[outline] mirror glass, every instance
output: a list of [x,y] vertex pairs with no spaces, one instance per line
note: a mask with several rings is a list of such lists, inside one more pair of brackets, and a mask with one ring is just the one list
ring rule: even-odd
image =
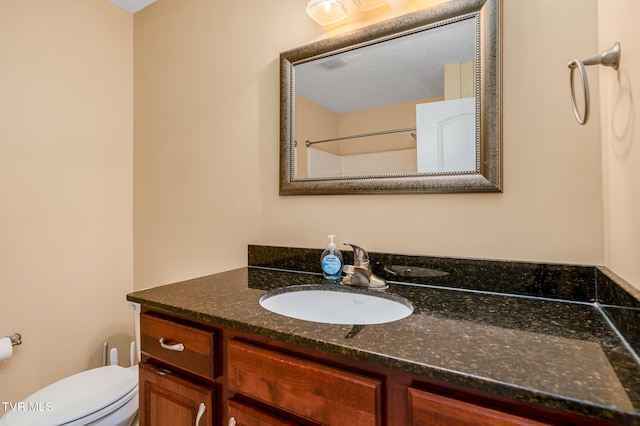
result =
[[[475,98],[476,17],[363,47],[295,66],[295,134],[297,143],[294,150],[294,178],[371,175],[397,173],[476,171]],[[438,123],[443,116],[453,128],[438,137]]]
[[493,192],[501,190],[500,172],[499,67],[499,0],[469,0],[444,4],[347,34],[318,42],[281,54],[281,159],[280,194],[298,194],[396,192]]

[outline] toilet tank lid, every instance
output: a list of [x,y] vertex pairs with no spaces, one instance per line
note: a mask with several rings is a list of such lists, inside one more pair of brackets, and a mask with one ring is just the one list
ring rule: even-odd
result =
[[138,381],[137,368],[125,368],[118,366],[110,365],[89,370],[70,376],[52,384],[36,392],[28,397],[13,409],[8,405],[6,415],[0,420],[0,425],[39,425],[64,424],[82,418],[113,404],[124,397],[137,387]]

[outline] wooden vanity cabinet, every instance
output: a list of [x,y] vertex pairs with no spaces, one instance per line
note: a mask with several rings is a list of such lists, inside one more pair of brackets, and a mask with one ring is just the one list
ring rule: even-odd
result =
[[182,425],[215,426],[217,417],[217,413],[214,382],[216,377],[215,334],[212,330],[202,326],[184,323],[176,319],[169,319],[149,313],[142,313],[140,320],[141,348],[144,360],[139,365],[139,426],[173,426]]
[[148,309],[141,316],[141,343],[144,361],[140,364],[140,426],[189,425],[225,426],[358,425],[393,426],[410,425],[484,426],[603,425],[608,423],[559,411],[553,411],[459,387],[390,368],[358,361],[345,357],[227,328],[214,328],[166,313],[156,313]]

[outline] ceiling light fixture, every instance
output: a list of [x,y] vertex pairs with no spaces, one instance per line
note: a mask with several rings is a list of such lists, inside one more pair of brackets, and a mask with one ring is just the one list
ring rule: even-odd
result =
[[321,25],[326,26],[344,20],[348,15],[347,10],[343,3],[339,0],[310,0],[307,6],[306,10],[309,16]]
[[[310,17],[320,24],[324,26],[336,23],[347,18],[348,12],[342,0],[310,0],[307,6],[306,10]],[[361,11],[368,11],[385,5],[389,3],[389,0],[352,0]]]

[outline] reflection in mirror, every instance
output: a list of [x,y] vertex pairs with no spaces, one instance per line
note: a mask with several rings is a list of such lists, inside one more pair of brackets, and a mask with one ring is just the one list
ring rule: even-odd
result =
[[458,0],[295,49],[281,54],[281,149],[280,194],[298,194],[394,192],[495,192],[501,190],[499,87],[499,22],[500,0]]
[[475,98],[476,29],[477,17],[467,19],[352,50],[295,66],[295,132],[297,143],[294,152],[295,178],[391,174],[476,171]]

